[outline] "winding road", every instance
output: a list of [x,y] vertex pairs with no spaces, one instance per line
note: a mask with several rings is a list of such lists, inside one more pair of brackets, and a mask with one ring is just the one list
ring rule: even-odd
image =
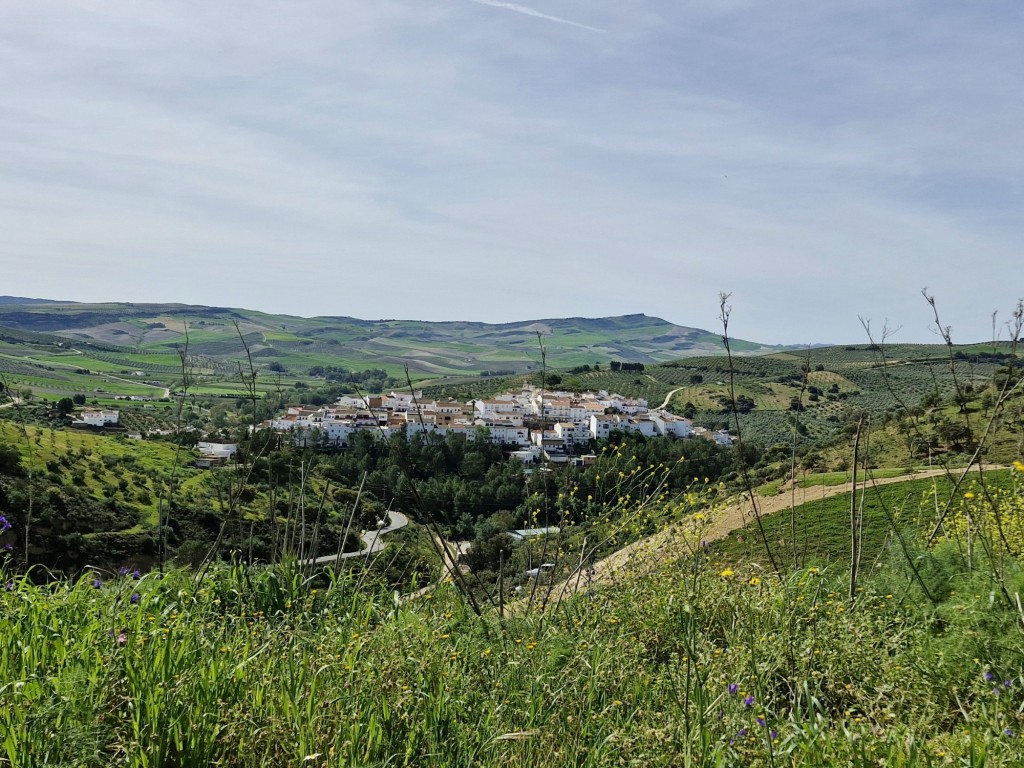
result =
[[381,538],[386,534],[404,527],[410,523],[408,517],[398,511],[389,511],[388,516],[388,525],[371,531],[363,531],[360,538],[365,546],[358,551],[327,555],[310,560],[303,561],[303,565],[316,564],[327,564],[335,562],[340,559],[348,559],[375,554],[383,550],[385,545]]

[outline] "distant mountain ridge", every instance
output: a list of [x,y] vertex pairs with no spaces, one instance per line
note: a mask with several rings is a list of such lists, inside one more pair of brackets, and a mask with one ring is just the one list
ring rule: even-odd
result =
[[[722,353],[721,335],[702,329],[676,325],[660,318],[639,314],[591,318],[553,318],[494,324],[472,321],[364,320],[345,316],[295,317],[243,309],[179,304],[93,304],[40,300],[0,301],[0,326],[26,334],[41,334],[67,339],[71,344],[121,348],[136,354],[161,354],[184,348],[188,327],[188,353],[216,360],[237,360],[245,351],[239,333],[255,357],[272,359],[289,371],[320,365],[338,365],[350,368],[380,367],[394,372],[407,364],[412,372],[426,376],[476,375],[484,372],[520,373],[540,367],[539,333],[547,353],[548,367],[561,368],[611,361],[654,363],[697,355]],[[732,350],[745,354],[778,351],[776,347],[735,339]]]
[[74,302],[58,301],[49,299],[20,297],[12,296],[0,295],[0,304],[41,304],[62,303],[69,304]]

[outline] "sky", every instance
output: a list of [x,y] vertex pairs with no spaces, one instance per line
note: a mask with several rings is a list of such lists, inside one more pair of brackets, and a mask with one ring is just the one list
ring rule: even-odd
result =
[[989,340],[1024,294],[1024,102],[1020,97],[1024,60],[1024,5],[1017,0],[855,0],[523,0],[235,0],[0,2],[0,294],[86,301],[176,302],[241,307],[287,314],[503,322],[539,318],[643,313],[715,331],[720,292],[731,293],[733,335],[766,343],[846,343],[866,340],[860,317],[898,342],[939,341],[922,289],[927,287],[957,342]]

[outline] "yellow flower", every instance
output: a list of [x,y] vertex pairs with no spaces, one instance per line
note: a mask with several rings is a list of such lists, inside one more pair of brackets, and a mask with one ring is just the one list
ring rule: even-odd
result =
[[976,495],[972,492],[969,491],[964,494],[964,498],[968,500],[973,499]]
[[720,576],[724,578],[729,578],[734,576],[734,571],[727,568],[720,573]]
[[750,577],[749,584],[753,586],[757,586],[760,585],[761,581],[760,577],[755,576],[751,578]]
[[1024,463],[1019,460],[1015,460],[1013,464],[1013,468],[1019,472],[1024,472]]

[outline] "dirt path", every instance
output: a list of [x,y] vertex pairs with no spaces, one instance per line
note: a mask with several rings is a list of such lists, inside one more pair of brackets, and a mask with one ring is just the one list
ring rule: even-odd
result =
[[660,406],[658,406],[657,410],[664,410],[669,404],[673,396],[678,392],[686,388],[684,387],[678,387],[678,388],[671,390],[666,396],[664,400]]
[[[579,588],[615,580],[615,576],[627,570],[633,570],[651,557],[655,558],[683,537],[680,527],[675,525],[646,538],[630,544],[593,564],[592,569],[584,578],[571,578],[554,586],[550,594],[555,597],[561,594],[568,596]],[[802,488],[788,485],[777,496],[765,497],[755,496],[759,514],[763,517],[807,503],[851,492],[852,481],[840,485]],[[700,535],[701,540],[710,542],[723,538],[733,531],[743,527],[754,518],[749,497],[745,496],[723,509]],[[898,476],[867,481],[869,485],[883,485],[946,475],[946,470],[939,468],[913,472]],[[963,469],[952,469],[954,476],[962,473]],[[986,471],[1003,467],[985,466]]]

